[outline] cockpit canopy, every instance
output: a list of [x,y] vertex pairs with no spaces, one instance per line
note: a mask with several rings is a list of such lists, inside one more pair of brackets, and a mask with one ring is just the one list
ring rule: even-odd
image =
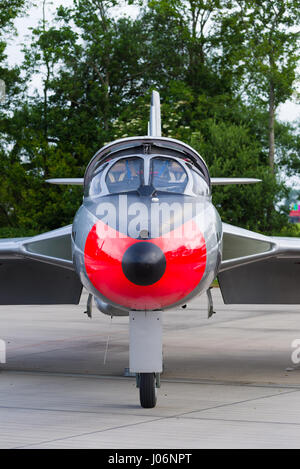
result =
[[187,160],[166,156],[149,156],[145,157],[135,156],[114,158],[107,161],[103,161],[100,165],[95,167],[85,194],[88,197],[96,197],[102,195],[117,194],[135,191],[143,195],[148,194],[171,193],[184,194],[194,196],[207,196],[211,193],[208,185],[200,171],[196,168]]
[[130,158],[124,159],[124,158],[118,160],[111,166],[107,172],[105,180],[109,193],[117,193],[132,190],[137,190],[143,182],[143,160],[140,158]]

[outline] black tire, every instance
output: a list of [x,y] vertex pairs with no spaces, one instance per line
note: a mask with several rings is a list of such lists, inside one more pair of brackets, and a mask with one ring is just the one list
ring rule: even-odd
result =
[[157,399],[156,395],[155,374],[153,373],[140,373],[139,381],[140,397],[140,403],[143,408],[151,408],[155,407]]

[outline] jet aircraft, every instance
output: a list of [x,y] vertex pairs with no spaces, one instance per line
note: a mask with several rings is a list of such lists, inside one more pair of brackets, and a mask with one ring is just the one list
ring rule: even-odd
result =
[[33,237],[0,240],[0,304],[79,304],[83,286],[89,291],[87,314],[91,317],[92,299],[101,312],[110,316],[129,316],[129,369],[136,374],[140,395],[140,402],[143,407],[150,408],[156,405],[156,390],[160,385],[160,374],[163,370],[162,347],[162,319],[164,310],[185,305],[196,295],[208,294],[208,316],[214,314],[210,286],[217,276],[225,304],[299,304],[300,239],[265,236],[222,222],[211,198],[211,188],[215,185],[257,183],[258,179],[242,178],[211,178],[205,160],[190,146],[178,140],[161,136],[160,98],[155,90],[152,95],[147,136],[123,138],[104,146],[91,159],[83,178],[47,180],[50,184],[82,184],[84,192],[83,202],[76,214],[72,225]]

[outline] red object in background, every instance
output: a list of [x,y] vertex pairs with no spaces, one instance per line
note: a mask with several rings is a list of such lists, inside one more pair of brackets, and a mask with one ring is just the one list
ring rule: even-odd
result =
[[155,244],[164,252],[166,260],[166,269],[164,275],[154,284],[145,286],[137,285],[126,278],[122,269],[122,260],[125,252],[133,243],[145,242],[145,240],[138,240],[128,237],[99,221],[93,226],[86,240],[84,256],[86,271],[91,282],[99,292],[114,303],[128,308],[142,310],[154,310],[169,306],[183,299],[196,288],[203,276],[206,265],[206,245],[203,235],[194,221],[190,220],[180,227],[158,238],[148,240],[147,242]]
[[295,207],[299,208],[296,210],[291,210],[289,214],[289,222],[292,223],[297,224],[295,223],[300,223],[300,206],[297,204],[295,204]]
[[292,210],[289,214],[290,217],[300,217],[300,210]]

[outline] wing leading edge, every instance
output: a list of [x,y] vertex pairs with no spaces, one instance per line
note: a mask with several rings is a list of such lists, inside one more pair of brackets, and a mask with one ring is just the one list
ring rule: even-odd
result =
[[211,184],[214,185],[222,185],[243,184],[252,184],[257,183],[262,181],[261,179],[247,178],[213,178],[212,176],[211,180]]
[[71,225],[66,227],[33,237],[27,238],[5,239],[0,240],[0,304],[12,305],[23,304],[78,304],[81,297],[82,285],[74,269],[71,250]]
[[219,271],[218,278],[223,298],[225,304],[300,304],[300,290],[299,286],[300,276],[300,238],[292,238],[270,237],[229,225],[223,223],[223,260]]

